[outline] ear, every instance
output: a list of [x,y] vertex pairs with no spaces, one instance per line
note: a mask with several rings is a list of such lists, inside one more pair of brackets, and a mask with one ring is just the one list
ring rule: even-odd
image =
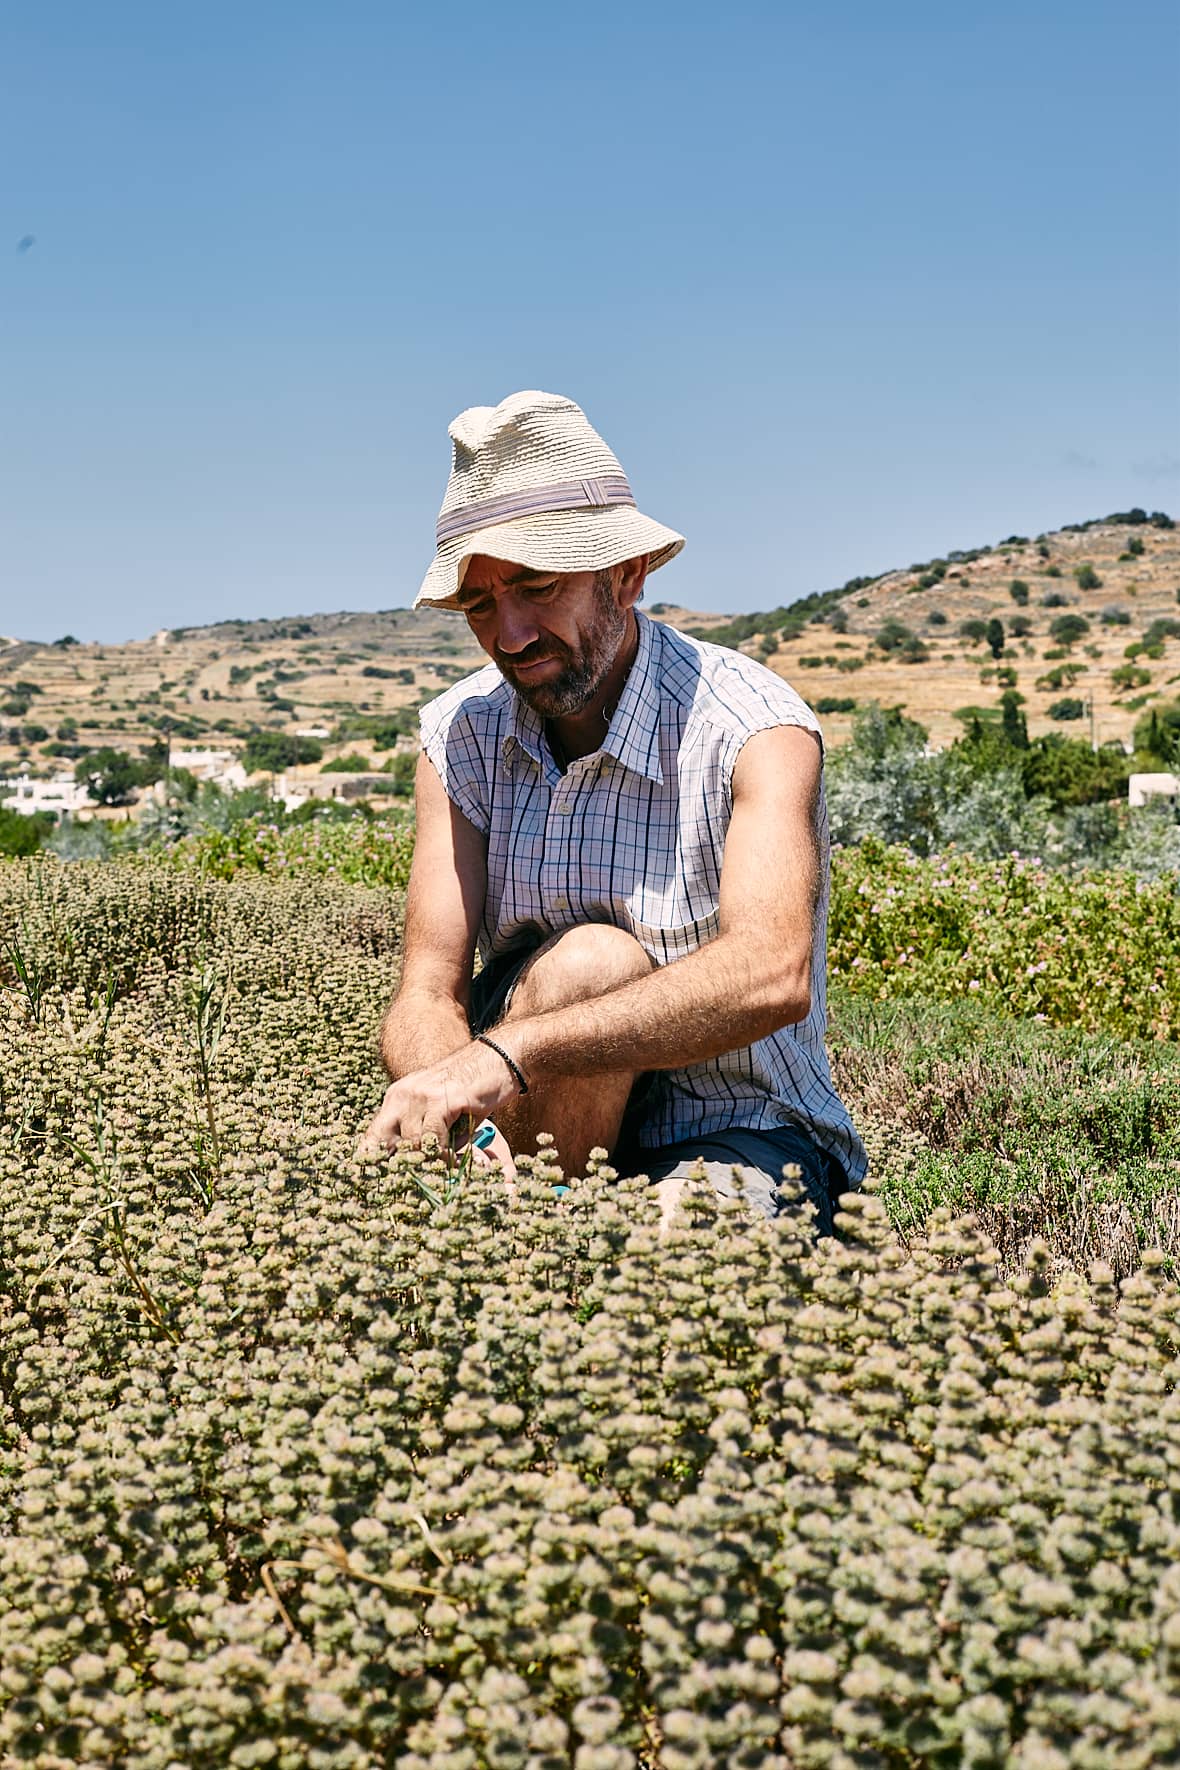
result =
[[648,553],[623,562],[614,568],[616,574],[615,597],[620,608],[629,609],[635,606],[642,596],[650,558]]

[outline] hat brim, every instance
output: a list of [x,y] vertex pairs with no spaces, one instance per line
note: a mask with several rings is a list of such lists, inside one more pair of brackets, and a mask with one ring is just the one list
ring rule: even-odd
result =
[[626,504],[602,508],[545,512],[503,523],[448,541],[438,550],[412,604],[458,608],[458,596],[469,561],[478,554],[538,570],[567,573],[600,570],[641,555],[649,555],[649,574],[676,556],[686,544],[682,536]]

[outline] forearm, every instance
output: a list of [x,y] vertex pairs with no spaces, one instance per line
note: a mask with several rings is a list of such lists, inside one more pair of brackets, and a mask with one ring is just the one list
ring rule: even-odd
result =
[[771,962],[761,939],[736,934],[721,936],[698,951],[608,993],[552,1012],[504,1024],[498,1033],[528,1078],[681,1068],[751,1044],[786,1025],[805,1018],[810,1009],[810,965],[808,956]]
[[394,999],[384,1017],[379,1038],[381,1061],[392,1080],[427,1067],[452,1054],[470,1042],[471,1036],[466,1011],[462,1004],[448,997],[419,990],[402,990]]

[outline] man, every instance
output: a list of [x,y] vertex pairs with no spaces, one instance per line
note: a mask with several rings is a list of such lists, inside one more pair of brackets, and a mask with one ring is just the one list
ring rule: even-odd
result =
[[[508,1161],[550,1130],[566,1174],[581,1172],[592,1147],[608,1149],[616,1166],[677,1188],[699,1158],[721,1192],[741,1187],[768,1215],[777,1210],[784,1163],[798,1163],[823,1231],[831,1229],[832,1199],[866,1173],[865,1150],[831,1083],[824,1046],[828,835],[822,787],[822,738],[814,714],[784,681],[743,655],[688,639],[637,612],[646,577],[681,551],[683,538],[638,512],[622,467],[572,400],[534,391],[465,412],[450,426],[455,458],[438,525],[436,556],[415,602],[459,609],[492,662],[424,708],[416,783],[417,839],[407,904],[402,982],[382,1025],[381,1052],[392,1081],[369,1134],[385,1147],[489,1119],[498,1129],[488,1152]],[[477,944],[484,968],[471,978]]]

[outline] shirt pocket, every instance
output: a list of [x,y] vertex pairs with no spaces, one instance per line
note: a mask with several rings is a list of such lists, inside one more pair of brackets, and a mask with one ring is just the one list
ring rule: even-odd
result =
[[630,904],[623,904],[620,923],[659,966],[687,956],[715,938],[719,931],[719,912],[715,906],[705,914],[694,918],[673,911],[657,921],[641,920],[632,913]]

